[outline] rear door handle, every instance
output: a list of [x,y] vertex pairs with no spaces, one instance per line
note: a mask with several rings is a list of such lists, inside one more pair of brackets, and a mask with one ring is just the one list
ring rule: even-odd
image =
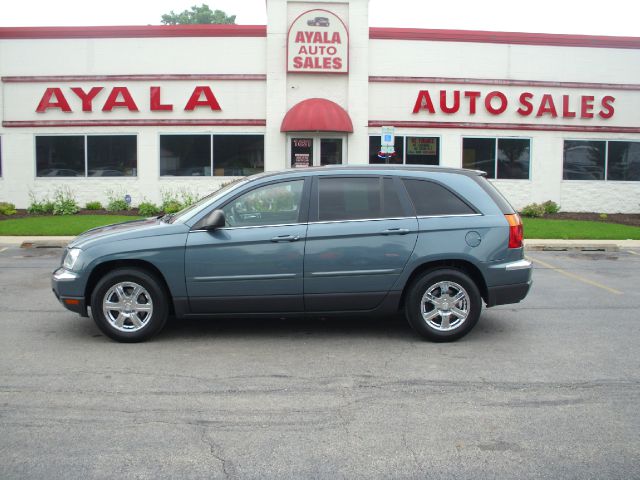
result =
[[393,228],[391,229],[383,230],[381,233],[384,235],[405,235],[411,232],[410,231],[409,229],[399,228]]
[[273,242],[291,242],[296,241],[300,239],[300,237],[296,235],[282,235],[271,238],[272,243]]

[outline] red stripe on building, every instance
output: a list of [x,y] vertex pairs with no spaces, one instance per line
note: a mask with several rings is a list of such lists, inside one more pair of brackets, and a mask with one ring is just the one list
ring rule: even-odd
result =
[[453,42],[463,42],[552,46],[600,48],[640,49],[640,38],[634,37],[577,35],[567,34],[557,34],[509,32],[431,29],[371,27],[369,33],[369,39],[430,41]]
[[473,78],[435,77],[388,76],[369,76],[369,82],[374,83],[394,83],[439,84],[456,84],[506,86],[567,88],[601,89],[608,90],[625,90],[640,91],[640,84],[621,84],[609,83],[577,82],[542,81],[534,80],[489,79]]
[[135,26],[90,26],[68,27],[0,27],[0,39],[61,39],[84,38],[144,38],[167,37],[266,37],[266,25],[205,25],[157,25]]
[[91,127],[114,126],[266,126],[266,119],[219,119],[215,120],[197,119],[187,119],[165,120],[119,119],[121,120],[64,120],[30,121],[3,121],[2,126],[6,128],[45,127]]
[[140,74],[138,75],[70,75],[48,76],[6,76],[0,78],[3,83],[37,83],[60,82],[104,81],[154,81],[158,80],[165,81],[189,80],[230,81],[266,81],[266,74]]
[[554,131],[583,132],[622,133],[640,133],[640,127],[596,126],[570,125],[542,124],[497,123],[460,122],[403,121],[381,120],[372,120],[367,123],[369,127],[393,126],[397,128],[417,128],[440,129],[477,129],[500,130]]

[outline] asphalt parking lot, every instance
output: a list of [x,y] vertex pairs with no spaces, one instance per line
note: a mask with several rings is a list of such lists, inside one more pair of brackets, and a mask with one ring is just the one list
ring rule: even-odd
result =
[[631,479],[640,477],[640,249],[615,252],[529,252],[536,265],[533,290],[522,304],[485,309],[475,331],[453,345],[422,342],[401,319],[350,318],[294,320],[173,321],[155,340],[142,344],[118,344],[102,336],[93,323],[61,308],[50,291],[49,274],[58,263],[61,250],[0,248],[0,478],[150,478],[470,478]]

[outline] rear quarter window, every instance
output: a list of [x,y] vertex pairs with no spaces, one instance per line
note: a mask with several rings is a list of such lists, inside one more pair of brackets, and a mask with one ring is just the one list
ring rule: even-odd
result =
[[477,212],[458,196],[445,187],[437,183],[427,180],[407,179],[403,179],[404,184],[415,208],[416,216],[455,215],[476,214]]

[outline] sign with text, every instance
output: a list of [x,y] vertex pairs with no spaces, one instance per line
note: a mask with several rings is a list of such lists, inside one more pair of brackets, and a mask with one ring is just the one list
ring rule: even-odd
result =
[[323,9],[314,9],[301,14],[292,23],[289,30],[287,44],[287,71],[303,73],[348,73],[348,33],[347,28],[343,21],[334,13]]
[[383,126],[381,130],[381,145],[384,146],[393,146],[394,144],[394,127],[392,126]]
[[437,154],[437,144],[435,138],[417,137],[407,137],[407,155],[424,155],[431,156]]

